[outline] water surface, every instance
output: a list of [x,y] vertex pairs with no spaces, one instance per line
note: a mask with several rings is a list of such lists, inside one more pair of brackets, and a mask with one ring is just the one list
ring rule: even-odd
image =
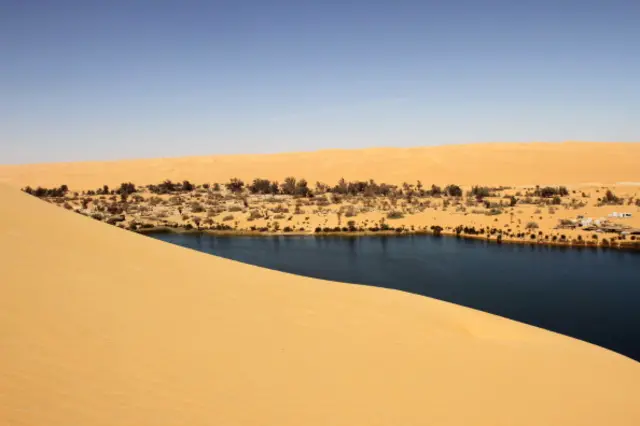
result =
[[640,253],[607,249],[584,249],[504,244],[498,245],[480,241],[426,236],[340,238],[336,237],[224,237],[202,234],[153,234],[154,238],[208,253],[268,268],[311,277],[397,289],[463,305],[555,331],[600,345],[640,361]]

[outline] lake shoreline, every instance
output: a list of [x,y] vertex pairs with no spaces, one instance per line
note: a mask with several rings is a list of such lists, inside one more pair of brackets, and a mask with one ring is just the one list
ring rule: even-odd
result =
[[484,235],[457,234],[449,231],[442,231],[440,235],[436,235],[433,231],[420,230],[416,231],[406,230],[399,232],[392,230],[372,232],[374,231],[318,232],[311,233],[298,231],[286,232],[276,232],[270,231],[266,232],[246,230],[231,230],[193,229],[166,227],[154,227],[135,230],[134,232],[142,235],[167,233],[178,234],[202,234],[225,237],[262,237],[266,238],[283,237],[343,237],[348,238],[371,237],[399,237],[424,236],[453,238],[482,241],[494,244],[507,244],[554,247],[578,249],[590,248],[595,249],[609,249],[629,251],[640,251],[640,241],[617,241],[613,244],[603,244],[585,240],[579,243],[571,241],[565,242],[556,241],[534,240],[527,241],[522,239],[504,238],[500,240]]

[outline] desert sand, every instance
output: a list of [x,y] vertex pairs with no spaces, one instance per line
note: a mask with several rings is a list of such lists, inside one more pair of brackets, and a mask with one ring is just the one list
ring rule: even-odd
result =
[[262,155],[232,155],[98,162],[63,163],[0,166],[0,182],[19,187],[30,185],[49,187],[65,184],[75,190],[94,189],[105,184],[112,186],[131,181],[136,184],[158,183],[166,179],[181,181],[185,179],[198,183],[209,182],[226,182],[233,176],[247,181],[257,177],[281,180],[288,176],[305,177],[312,185],[317,181],[333,183],[342,178],[349,180],[367,180],[373,177],[376,181],[398,184],[420,180],[425,184],[492,185],[572,185],[592,183],[609,184],[640,181],[638,162],[640,155],[640,143],[601,143],[567,142],[563,143],[507,143],[455,145],[415,148],[381,148],[358,150],[330,150],[311,152]]
[[[266,270],[169,245],[61,209],[18,191],[15,185],[59,185],[62,177],[70,187],[92,187],[111,182],[198,178],[206,162],[177,163],[155,159],[167,166],[160,171],[124,163],[107,163],[93,170],[91,165],[2,167],[2,177],[14,187],[0,186],[0,348],[0,424],[15,425],[401,425],[640,425],[640,363],[593,345],[485,313],[398,291],[323,281]],[[638,179],[631,163],[637,163],[638,145],[613,146],[615,161],[601,158],[603,169],[577,167],[587,148],[573,156],[564,148],[567,170],[549,169],[545,175],[533,158],[532,169],[512,176],[512,181],[537,183],[594,181],[611,182]],[[326,180],[348,169],[340,161],[331,165],[319,165],[318,177]],[[381,177],[369,170],[379,181],[418,171],[380,169]],[[310,176],[313,170],[273,170],[274,174]],[[454,181],[474,183],[484,175],[472,176],[467,169]],[[504,176],[484,165],[486,183]],[[452,173],[457,166],[440,165]],[[265,173],[258,167],[250,177]],[[380,165],[390,158],[381,154]]]

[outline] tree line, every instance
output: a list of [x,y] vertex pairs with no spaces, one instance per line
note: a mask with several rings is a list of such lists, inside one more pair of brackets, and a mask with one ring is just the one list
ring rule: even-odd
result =
[[[334,185],[330,185],[320,182],[316,182],[315,187],[311,188],[307,180],[303,178],[288,177],[281,182],[264,178],[255,178],[249,185],[239,178],[232,178],[223,186],[231,193],[240,194],[246,191],[252,194],[273,195],[287,195],[299,197],[311,197],[322,194],[329,193],[344,195],[372,197],[376,196],[439,197],[445,196],[454,197],[462,197],[464,193],[461,187],[455,184],[449,184],[443,188],[434,184],[429,187],[424,187],[420,180],[414,184],[404,183],[400,186],[384,183],[378,183],[371,179],[364,181],[346,181],[343,177]],[[221,185],[217,183],[197,185],[187,180],[175,182],[168,179],[158,184],[151,184],[144,187],[150,192],[157,195],[190,192],[200,188],[208,190],[220,191]],[[100,189],[84,191],[83,195],[114,195],[118,194],[125,197],[140,190],[132,182],[125,182],[113,189],[104,184]],[[50,189],[39,187],[35,189],[28,187],[22,189],[27,193],[40,197],[60,197],[66,195],[68,188],[65,184],[57,188]],[[569,194],[567,187],[541,187],[537,186],[532,195],[544,198],[565,196]],[[495,188],[484,186],[473,186],[465,195],[481,200],[486,197],[494,197],[503,187]]]

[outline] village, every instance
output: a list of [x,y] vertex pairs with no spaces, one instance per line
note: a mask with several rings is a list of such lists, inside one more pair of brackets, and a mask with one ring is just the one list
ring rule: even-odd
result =
[[629,225],[622,223],[613,223],[608,219],[625,219],[633,217],[633,214],[628,212],[616,212],[614,211],[606,217],[600,217],[595,219],[591,217],[586,217],[583,215],[577,215],[575,219],[565,219],[558,221],[560,222],[556,229],[581,229],[584,231],[592,231],[598,233],[609,233],[618,234],[622,236],[640,235],[640,228],[635,228]]

